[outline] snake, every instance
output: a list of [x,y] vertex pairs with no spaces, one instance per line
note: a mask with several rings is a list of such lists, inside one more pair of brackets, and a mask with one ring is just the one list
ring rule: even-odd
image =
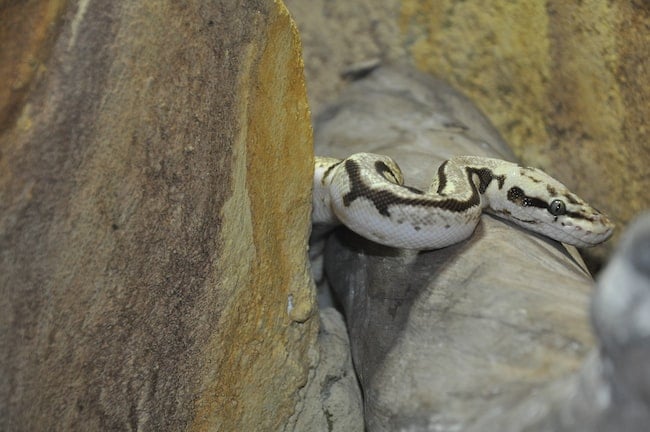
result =
[[427,191],[405,185],[403,173],[396,162],[388,156],[370,153],[356,153],[344,159],[315,156],[312,202],[312,224],[333,227],[342,224],[361,236],[382,245],[398,248],[420,250],[440,249],[460,242],[470,237],[478,224],[483,212],[508,220],[525,229],[564,243],[579,247],[591,247],[607,240],[612,234],[614,226],[608,217],[571,192],[564,184],[539,169],[499,159],[476,156],[456,156],[442,162]]

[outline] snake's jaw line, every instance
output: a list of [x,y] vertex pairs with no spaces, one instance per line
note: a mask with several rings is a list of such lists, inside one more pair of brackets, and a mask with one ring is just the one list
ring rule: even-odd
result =
[[504,186],[505,196],[491,199],[501,204],[493,212],[527,229],[544,235],[555,240],[579,247],[590,247],[606,241],[612,234],[614,226],[609,219],[578,196],[570,192],[566,186],[538,169],[518,167],[518,172],[509,174]]
[[313,205],[313,223],[334,225],[342,223],[363,237],[388,246],[410,249],[437,249],[462,241],[472,234],[484,210],[509,220],[527,229],[559,241],[580,247],[590,247],[606,240],[612,235],[613,225],[608,218],[571,192],[561,183],[538,169],[524,167],[502,160],[473,156],[459,156],[444,162],[438,169],[438,174],[427,192],[403,185],[403,175],[397,164],[390,157],[366,153],[357,153],[343,160],[328,158],[316,158],[314,180]]

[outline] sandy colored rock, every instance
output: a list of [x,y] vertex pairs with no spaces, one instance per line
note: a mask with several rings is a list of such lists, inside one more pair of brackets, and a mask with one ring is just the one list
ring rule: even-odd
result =
[[309,349],[314,347],[318,325],[304,251],[309,224],[311,168],[311,130],[297,33],[282,2],[257,0],[242,5],[233,1],[191,3],[125,2],[20,3],[0,6],[2,15],[0,85],[0,348],[0,430],[278,430],[285,427],[309,373]]
[[[494,1],[484,2],[427,1],[418,3],[407,0],[401,18],[402,28],[413,42],[408,49],[419,68],[442,76],[467,93],[492,120],[524,162],[537,165],[554,175],[606,212],[622,227],[635,215],[650,205],[650,191],[645,187],[650,171],[650,133],[645,125],[650,112],[650,37],[646,29],[650,21],[650,10],[640,2],[605,3],[594,1],[575,3],[552,1],[547,3]],[[604,246],[587,252],[601,257],[612,246]]]

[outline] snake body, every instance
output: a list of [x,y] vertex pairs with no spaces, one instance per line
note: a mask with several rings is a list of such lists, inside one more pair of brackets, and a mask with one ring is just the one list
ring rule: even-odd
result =
[[343,224],[359,235],[384,245],[401,248],[422,250],[442,248],[461,241],[471,236],[479,221],[483,211],[499,216],[525,228],[562,242],[580,247],[589,247],[604,241],[612,235],[613,225],[608,218],[571,192],[561,183],[540,170],[497,159],[474,156],[457,156],[441,164],[429,189],[424,191],[404,185],[402,172],[396,163],[388,156],[360,152],[343,160],[323,157],[316,157],[315,165],[312,220],[314,224],[336,225]]

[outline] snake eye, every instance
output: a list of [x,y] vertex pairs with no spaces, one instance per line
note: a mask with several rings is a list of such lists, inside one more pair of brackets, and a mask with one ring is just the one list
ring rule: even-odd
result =
[[563,200],[558,199],[554,199],[550,204],[548,207],[549,214],[550,213],[555,216],[558,216],[566,214],[566,205]]

